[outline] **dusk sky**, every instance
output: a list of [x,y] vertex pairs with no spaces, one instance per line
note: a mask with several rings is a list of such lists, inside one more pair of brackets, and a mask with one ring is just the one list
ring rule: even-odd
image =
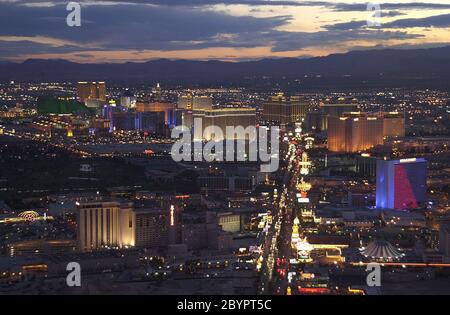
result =
[[418,1],[386,0],[381,2],[381,27],[368,27],[366,23],[371,14],[366,10],[368,2],[356,0],[303,1],[297,0],[176,0],[82,1],[81,27],[69,27],[66,23],[66,1],[52,1],[0,0],[0,60],[19,61],[31,58],[61,58],[81,62],[112,62],[143,61],[156,58],[203,59],[239,60],[281,57],[299,57],[320,56],[357,49],[366,49],[378,47],[435,47],[450,44],[450,0],[432,1],[428,0]]

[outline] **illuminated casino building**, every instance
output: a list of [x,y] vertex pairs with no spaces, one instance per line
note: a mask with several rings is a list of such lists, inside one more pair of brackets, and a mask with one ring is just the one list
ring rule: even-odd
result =
[[145,113],[150,112],[148,113],[163,112],[164,116],[165,124],[171,127],[175,125],[175,104],[171,103],[158,101],[159,102],[149,102],[151,103],[144,102],[140,102],[136,103],[136,112],[141,113]]
[[39,114],[50,115],[71,115],[79,113],[87,112],[87,106],[70,98],[63,97],[59,98],[49,97],[39,97],[37,101],[37,111]]
[[178,97],[178,100],[177,107],[180,109],[192,110],[193,108],[193,93],[189,90],[186,95],[182,95]]
[[196,96],[194,97],[193,98],[193,102],[192,106],[193,110],[208,110],[212,109],[212,98],[208,96]]
[[311,253],[311,251],[315,248],[308,242],[306,237],[304,237],[299,240],[296,244],[297,256],[297,260],[300,262],[307,263],[312,262]]
[[122,107],[129,108],[135,108],[136,106],[136,98],[133,94],[129,89],[126,89],[122,95],[120,99],[120,104]]
[[422,158],[410,158],[412,159],[389,160],[377,160],[377,167],[376,192],[376,208],[399,209],[419,208],[425,205],[427,198],[427,186],[426,182],[427,176],[427,161]]
[[151,133],[162,134],[164,131],[165,122],[164,121],[164,112],[144,112],[112,111],[108,111],[107,114],[112,122],[113,131],[146,131]]
[[131,247],[148,248],[160,248],[179,243],[180,239],[179,232],[179,220],[180,208],[175,204],[171,204],[169,200],[160,201],[162,203],[148,207],[135,207],[134,203],[123,200],[107,199],[99,197],[97,199],[89,199],[85,201],[79,201],[76,203],[77,209],[77,223],[78,229],[77,234],[78,248],[82,251],[91,251],[100,250],[106,248],[127,248]]
[[211,97],[207,96],[194,96],[192,92],[188,91],[187,95],[183,95],[178,98],[178,104],[177,104],[179,109],[194,110],[208,110],[212,109],[212,103],[213,101]]
[[154,96],[154,100],[157,102],[161,102],[162,100],[162,90],[160,84],[161,83],[157,83],[157,84],[153,91],[152,92]]
[[339,117],[345,113],[350,112],[357,112],[359,106],[356,99],[351,100],[347,100],[344,98],[340,98],[334,101],[329,99],[324,100],[320,105],[321,115],[321,123],[318,129],[324,131],[328,130],[328,117]]
[[193,129],[194,116],[210,116],[214,114],[213,105],[213,101],[211,97],[207,96],[196,96],[189,90],[186,95],[182,95],[178,97],[177,108],[175,115],[176,125],[181,125],[185,126],[190,129]]
[[405,137],[405,117],[403,113],[395,112],[381,112],[377,115],[383,120],[383,137]]
[[[214,139],[215,141],[230,140],[244,140],[248,138],[248,135],[234,134],[231,138],[227,137],[226,130],[228,126],[234,127],[241,126],[245,129],[251,126],[255,127],[256,123],[256,111],[252,108],[219,108],[221,109],[199,110],[194,110],[194,118],[201,118],[201,128],[196,129],[194,124],[194,140],[199,140],[203,139],[208,141]],[[223,135],[213,133],[216,131],[210,127],[217,126],[223,131]]]
[[350,100],[348,100],[344,98],[337,98],[339,99],[332,101],[334,100],[327,99],[322,102],[321,101],[320,107],[321,111],[327,116],[335,116],[337,117],[341,115],[346,112],[353,112],[358,110],[358,104],[356,99]]
[[405,121],[404,114],[396,112],[381,112],[377,113],[353,112],[348,112],[335,116],[328,116],[327,120],[328,136],[328,147],[331,152],[355,152],[367,150],[376,145],[383,144],[385,137],[405,137]]
[[377,145],[383,144],[384,140],[383,135],[383,120],[378,117],[370,115],[366,113],[358,112],[354,112],[350,113],[346,113],[338,117],[332,116],[328,117],[328,150],[334,152],[355,152],[367,150]]
[[96,250],[102,248],[107,248],[135,246],[135,232],[136,220],[132,203],[123,203],[115,201],[101,201],[93,200],[85,202],[77,202],[77,224],[78,228],[77,239],[80,250],[85,251]]
[[106,86],[105,82],[78,82],[77,85],[77,97],[80,102],[85,103],[91,100],[106,101]]
[[385,240],[376,240],[372,242],[367,246],[360,249],[361,254],[367,258],[373,259],[377,261],[394,261],[399,259],[403,257],[404,255],[399,249],[395,248],[392,244]]
[[292,124],[296,122],[300,122],[305,117],[309,110],[310,106],[310,102],[300,96],[293,96],[289,97],[284,95],[283,93],[279,93],[278,95],[270,97],[263,105],[262,121],[269,125]]

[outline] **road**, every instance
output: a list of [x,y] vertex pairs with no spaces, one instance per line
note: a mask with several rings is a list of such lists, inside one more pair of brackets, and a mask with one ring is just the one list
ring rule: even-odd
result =
[[262,254],[263,259],[260,282],[258,290],[260,294],[289,294],[289,290],[290,284],[288,280],[288,273],[290,270],[290,260],[295,258],[295,253],[292,249],[291,244],[292,227],[294,218],[293,215],[295,204],[297,189],[296,185],[298,176],[300,176],[298,162],[301,157],[301,152],[299,144],[291,143],[287,152],[283,152],[280,154],[286,154],[287,167],[279,170],[281,176],[276,188],[277,192],[273,201],[272,224],[263,232],[262,243]]

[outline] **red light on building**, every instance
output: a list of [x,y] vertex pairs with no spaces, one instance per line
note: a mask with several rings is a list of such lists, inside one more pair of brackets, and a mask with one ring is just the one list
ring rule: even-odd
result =
[[327,288],[303,288],[299,286],[298,289],[299,293],[302,294],[310,294],[314,295],[325,294],[330,294],[330,290]]
[[175,198],[178,199],[185,199],[190,198],[190,195],[176,195]]

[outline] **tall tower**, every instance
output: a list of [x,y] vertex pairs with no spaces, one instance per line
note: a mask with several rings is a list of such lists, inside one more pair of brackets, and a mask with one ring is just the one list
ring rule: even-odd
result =
[[155,97],[155,101],[157,102],[161,102],[162,98],[161,94],[161,90],[160,83],[157,83],[154,93]]

